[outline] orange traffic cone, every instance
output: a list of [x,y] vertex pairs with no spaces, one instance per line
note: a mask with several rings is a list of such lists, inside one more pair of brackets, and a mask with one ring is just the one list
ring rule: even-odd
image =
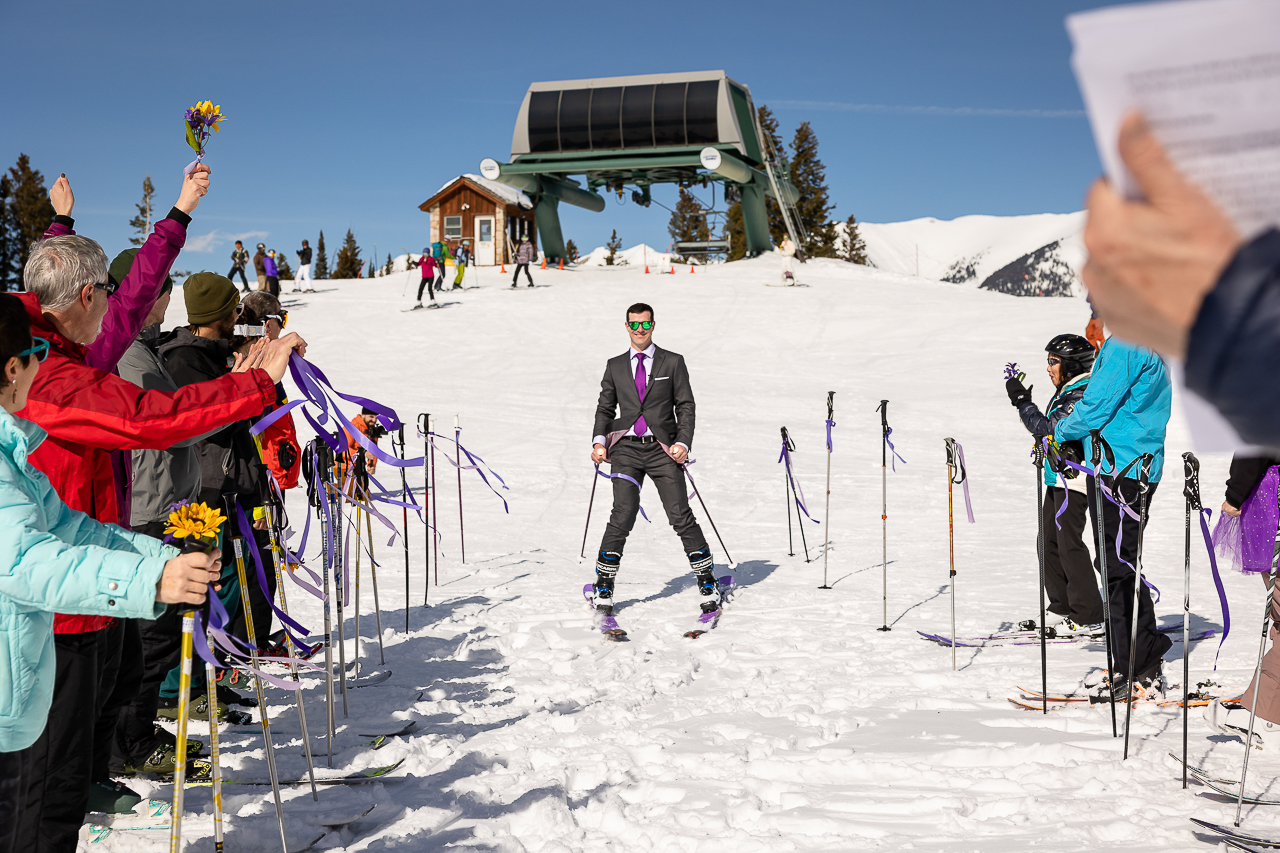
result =
[[501,260],[501,268],[500,272],[505,275],[505,262]]
[[559,269],[563,271],[564,265],[564,260],[562,256],[559,260]]
[[690,267],[690,274],[693,274],[694,272],[694,266],[691,262]]
[[546,258],[544,255],[544,257],[541,264],[541,269],[544,270],[548,267],[547,266]]
[[645,274],[649,274],[650,272],[648,265],[646,264],[644,272]]

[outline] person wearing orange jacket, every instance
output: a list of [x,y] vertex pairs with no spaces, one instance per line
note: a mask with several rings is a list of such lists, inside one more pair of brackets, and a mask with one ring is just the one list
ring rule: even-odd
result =
[[[351,425],[376,446],[379,437],[386,434],[386,429],[378,422],[376,413],[366,407],[357,415],[351,419]],[[362,447],[355,438],[350,427],[343,425],[342,429],[347,438],[348,450],[337,459],[337,481],[345,490],[347,473],[355,464],[358,454]],[[365,451],[365,471],[371,475],[376,469],[377,458]],[[359,483],[359,488],[367,490],[367,483]]]
[[[108,298],[118,289],[107,278],[106,256],[97,242],[69,233],[50,237],[34,247],[23,273],[28,292],[20,294],[36,336],[50,341],[50,353],[30,392],[27,406],[19,415],[38,424],[50,434],[30,458],[68,505],[106,523],[121,522],[109,452],[116,449],[163,448],[218,426],[257,414],[274,400],[274,382],[284,374],[292,345],[304,346],[300,339],[284,340],[253,369],[175,393],[147,392],[109,373],[141,328],[184,241],[190,215],[208,188],[208,170],[200,166],[185,179],[180,200],[144,244],[115,300]],[[34,747],[37,770],[32,777],[43,809],[28,810],[19,836],[41,851],[74,851],[88,800],[93,767],[108,764],[114,718],[107,729],[100,708],[113,689],[120,653],[120,638],[103,630],[115,624],[107,617],[59,615],[55,620],[56,673],[54,703],[44,732]],[[73,197],[63,177],[49,194],[63,231],[70,232]]]

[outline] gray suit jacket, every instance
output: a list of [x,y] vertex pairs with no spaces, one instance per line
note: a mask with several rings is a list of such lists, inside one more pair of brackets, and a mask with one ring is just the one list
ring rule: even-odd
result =
[[603,377],[596,413],[593,436],[629,430],[642,414],[651,433],[667,446],[679,442],[691,449],[695,422],[695,402],[683,356],[655,346],[652,364],[646,365],[647,386],[643,405],[635,388],[630,361],[634,353],[630,350],[609,360]]

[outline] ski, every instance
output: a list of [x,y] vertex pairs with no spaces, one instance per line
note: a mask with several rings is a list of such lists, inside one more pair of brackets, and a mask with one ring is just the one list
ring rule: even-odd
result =
[[713,611],[699,614],[693,628],[683,634],[684,637],[695,639],[712,630],[718,625],[725,604],[733,589],[734,579],[730,574],[716,579],[721,595],[720,607]]
[[[1048,710],[1059,710],[1075,706],[1090,705],[1088,706],[1109,704],[1105,698],[1083,700],[1077,699],[1064,699],[1060,697],[1049,697]],[[1008,702],[1021,709],[1041,712],[1043,708],[1043,700],[1037,696],[1025,696],[1020,698],[1008,697]],[[1134,705],[1154,705],[1158,707],[1182,707],[1182,699],[1143,699],[1135,701]],[[1188,704],[1192,707],[1199,707],[1208,705],[1211,700],[1193,700]],[[1122,700],[1118,700],[1118,704],[1122,704]]]
[[619,626],[615,618],[611,615],[600,615],[594,606],[594,584],[586,584],[583,589],[584,597],[591,608],[593,616],[593,625],[602,635],[605,639],[614,642],[621,642],[626,640],[627,632]]
[[344,818],[336,819],[324,819],[320,821],[320,826],[327,830],[334,831],[339,830],[347,826],[360,820],[372,812],[375,808],[377,804],[371,804],[358,813]]
[[1235,827],[1221,825],[1195,818],[1190,818],[1191,822],[1202,828],[1218,834],[1226,839],[1241,843],[1266,847],[1280,847],[1280,838],[1270,838],[1248,834],[1241,831]]
[[[1187,763],[1186,768],[1191,775],[1201,781],[1210,781],[1220,785],[1237,785],[1238,781],[1213,776],[1203,768],[1188,764]],[[1181,766],[1183,763],[1181,757],[1174,753],[1166,753],[1177,762]]]
[[[982,638],[956,639],[955,644],[958,648],[981,648],[1011,646],[1040,645],[1040,639],[1034,634],[1000,636],[995,638]],[[1082,634],[1046,638],[1045,642],[1050,645],[1088,644],[1104,642],[1104,633]],[[951,639],[943,635],[917,631],[921,637],[947,647],[951,647]],[[1192,634],[1190,638],[1193,643],[1216,636],[1216,630],[1209,629]],[[1173,634],[1170,638],[1175,642],[1181,642],[1181,635]]]
[[[1198,781],[1220,794],[1233,800],[1238,799],[1238,792],[1229,790],[1227,787],[1209,779],[1197,776]],[[1243,798],[1243,803],[1254,805],[1280,805],[1280,799],[1253,797],[1246,794]]]
[[[364,676],[357,676],[351,673],[354,667],[349,667],[346,684],[348,689],[352,689],[378,685],[388,680],[391,676],[391,670],[378,670]],[[333,672],[335,679],[342,677],[340,667],[335,665]]]
[[[354,785],[385,781],[388,774],[400,767],[406,759],[402,758],[393,764],[377,767],[368,768],[346,776],[326,778],[316,778],[316,785]],[[222,785],[257,786],[269,786],[271,781],[252,781],[223,778]],[[288,785],[293,786],[310,784],[310,778],[304,777],[298,779],[280,780],[280,785]],[[196,784],[210,784],[207,780]]]
[[[986,641],[1001,641],[1025,639],[1039,643],[1039,633],[1037,629],[1025,630],[1000,631],[985,635],[978,635],[967,637],[957,637],[956,642],[958,646],[963,643],[976,644]],[[1087,637],[1103,638],[1105,632],[1069,634],[1059,635],[1051,628],[1046,639],[1060,639],[1077,640]],[[939,634],[917,631],[921,636],[950,646],[950,637]],[[1180,634],[1182,630],[1181,625],[1167,625],[1156,628],[1158,632],[1169,634]]]
[[417,727],[417,721],[410,721],[405,725],[397,730],[389,732],[363,733],[356,733],[360,736],[365,737],[398,737],[407,734]]

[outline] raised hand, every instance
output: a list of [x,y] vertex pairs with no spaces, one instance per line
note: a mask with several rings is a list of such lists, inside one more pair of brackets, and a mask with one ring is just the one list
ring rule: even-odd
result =
[[49,199],[57,215],[70,216],[74,208],[75,198],[66,175],[62,172],[49,191]]
[[174,207],[189,215],[195,210],[201,198],[207,194],[209,190],[211,170],[206,164],[201,163],[194,168],[191,173],[184,177],[182,189],[180,196]]

